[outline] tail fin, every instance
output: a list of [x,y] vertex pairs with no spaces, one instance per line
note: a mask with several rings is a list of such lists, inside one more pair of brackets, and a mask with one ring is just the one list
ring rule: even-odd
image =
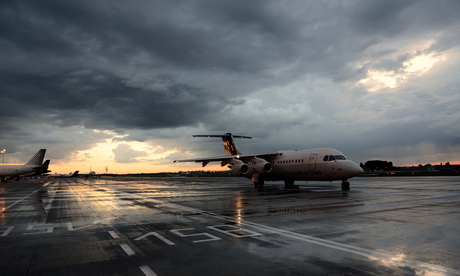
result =
[[80,171],[75,171],[71,176],[71,177],[75,177],[78,176],[79,172]]
[[46,151],[46,149],[41,149],[24,165],[28,165],[41,166],[43,162],[43,161]]
[[193,137],[221,137],[224,148],[224,150],[227,156],[234,155],[238,155],[242,153],[239,151],[233,138],[246,138],[250,139],[253,137],[245,136],[235,136],[230,133],[227,133],[223,135],[193,135]]
[[46,160],[42,165],[42,167],[48,169],[50,162],[50,160]]
[[37,176],[45,173],[52,172],[49,170],[48,169],[50,163],[50,160],[46,160],[41,166],[37,167],[35,167],[35,173],[31,176]]

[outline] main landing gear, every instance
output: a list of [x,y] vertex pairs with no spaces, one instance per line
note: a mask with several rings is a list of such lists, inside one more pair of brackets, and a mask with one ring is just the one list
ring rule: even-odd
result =
[[350,190],[350,183],[348,181],[344,181],[341,183],[342,191],[346,191]]
[[293,180],[286,180],[284,181],[286,189],[288,187],[293,187],[294,186],[294,182],[296,181]]
[[256,182],[252,182],[254,183],[254,187],[263,187],[264,185],[264,181],[262,180],[260,180]]

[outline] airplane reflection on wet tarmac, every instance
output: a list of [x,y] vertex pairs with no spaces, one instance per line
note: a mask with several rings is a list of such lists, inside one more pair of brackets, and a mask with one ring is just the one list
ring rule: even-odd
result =
[[287,274],[310,275],[314,274],[395,275],[460,275],[460,243],[457,236],[460,223],[460,180],[451,177],[375,178],[358,178],[352,191],[338,191],[332,186],[312,183],[285,188],[277,184],[257,188],[247,187],[244,181],[236,178],[146,178],[59,179],[37,183],[25,182],[5,184],[0,191],[2,205],[0,225],[0,275],[94,274],[101,275],[196,275],[201,274],[246,275],[255,274],[272,275]]

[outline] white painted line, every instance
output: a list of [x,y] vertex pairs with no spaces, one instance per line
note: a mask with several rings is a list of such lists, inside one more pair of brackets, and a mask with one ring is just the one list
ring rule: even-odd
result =
[[54,226],[36,225],[30,225],[27,227],[27,231],[36,230],[41,230],[43,231],[39,231],[30,233],[24,233],[23,235],[37,234],[52,233],[54,229]]
[[147,276],[157,276],[157,274],[152,271],[148,266],[141,266],[139,267],[143,273]]
[[109,233],[112,237],[112,238],[116,239],[120,238],[118,234],[116,232],[112,231],[108,231]]
[[152,235],[156,237],[164,242],[169,245],[175,245],[175,243],[165,238],[159,234],[155,232],[150,232],[137,238],[134,240],[138,241],[148,236]]
[[195,243],[212,241],[221,240],[221,238],[215,236],[208,233],[204,233],[186,234],[188,235],[178,232],[181,231],[186,231],[195,229],[193,228],[186,228],[184,229],[170,230],[170,232],[174,233],[177,235],[181,237],[187,237],[200,236],[204,236],[202,235],[209,237],[209,239],[199,240],[192,241]]
[[97,224],[108,225],[110,224],[105,221],[111,220],[114,218],[105,218],[107,219],[99,220],[94,220],[92,224],[86,225],[80,227],[74,228],[72,222],[67,223],[67,227],[68,231],[73,231],[82,229],[86,228],[91,227]]
[[90,227],[91,227],[96,223],[89,225],[83,226],[75,228],[73,228],[73,226],[72,222],[68,222],[70,223],[67,223],[67,227],[68,231],[73,231],[82,229]]
[[[249,237],[257,236],[261,236],[262,234],[252,231],[238,227],[230,225],[220,225],[216,226],[208,226],[206,227],[222,233],[238,238]],[[234,228],[230,230],[228,230],[218,229],[221,228]],[[247,233],[249,234],[240,234],[241,232]]]
[[127,244],[120,244],[120,246],[125,252],[128,256],[132,256],[136,254],[135,253]]
[[5,208],[1,211],[0,212],[1,213],[2,213],[15,205],[20,202],[29,197],[35,193],[39,191],[44,188],[52,182],[50,182],[46,184],[39,189],[36,190],[27,196],[26,196],[22,198],[10,205]]
[[14,227],[15,226],[10,226],[12,227],[8,227],[7,230],[0,236],[6,236],[11,232]]

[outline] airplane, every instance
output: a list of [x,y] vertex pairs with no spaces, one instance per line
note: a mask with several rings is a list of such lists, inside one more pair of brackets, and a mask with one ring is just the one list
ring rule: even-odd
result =
[[0,174],[3,178],[16,176],[18,177],[22,175],[34,174],[34,173],[38,171],[43,170],[42,164],[46,151],[46,149],[40,149],[26,164],[22,165],[1,165],[0,168]]
[[90,168],[90,172],[88,174],[84,175],[86,178],[92,178],[101,177],[101,175],[96,173],[95,171],[91,171],[91,166]]
[[50,163],[50,160],[46,160],[41,166],[37,167],[36,171],[32,173],[24,174],[26,175],[21,175],[21,177],[38,176],[39,176],[46,173],[51,172],[48,168]]
[[222,135],[193,135],[193,137],[221,137],[226,156],[194,159],[176,160],[173,162],[201,162],[203,167],[210,162],[215,162],[220,161],[222,166],[228,165],[232,172],[239,176],[243,176],[250,179],[256,187],[264,185],[264,181],[280,181],[284,180],[286,187],[293,186],[296,180],[313,181],[327,181],[342,180],[341,186],[343,191],[350,190],[350,184],[347,180],[362,173],[363,169],[352,161],[347,159],[340,151],[334,149],[326,148],[309,149],[292,151],[280,151],[268,153],[256,154],[242,154],[237,148],[234,138],[253,138],[248,136],[235,136],[230,133]]
[[78,176],[79,171],[74,171],[76,172],[71,172],[68,174],[54,174],[44,175],[48,178],[52,178],[50,177],[57,178],[69,178]]

